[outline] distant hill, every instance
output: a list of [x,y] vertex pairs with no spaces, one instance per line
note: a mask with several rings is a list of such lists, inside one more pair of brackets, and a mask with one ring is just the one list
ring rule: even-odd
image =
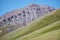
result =
[[[50,13],[46,14],[44,16],[40,17],[39,18],[29,23],[27,26],[24,26],[22,29],[19,28],[11,32],[0,37],[1,40],[39,40],[39,39],[42,39],[42,40],[48,40],[48,39],[51,39],[51,40],[59,40],[60,37],[60,32],[59,32],[60,31],[60,9],[58,9]],[[45,36],[45,37],[44,37]],[[44,39],[43,39],[44,38]]]

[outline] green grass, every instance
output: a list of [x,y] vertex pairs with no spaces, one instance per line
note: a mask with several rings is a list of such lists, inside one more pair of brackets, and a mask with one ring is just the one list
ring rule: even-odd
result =
[[34,38],[28,40],[60,40],[60,29],[59,29],[57,30],[56,30],[46,33],[42,35],[40,35]]
[[21,37],[30,33],[37,30],[45,27],[45,26],[49,26],[48,25],[57,21],[60,20],[60,9],[58,10],[57,10],[53,12],[48,15],[44,16],[42,19],[40,18],[32,23],[30,23],[32,24],[27,27],[22,29],[18,29],[5,35],[1,37],[0,38],[2,40],[13,40],[17,38]]
[[43,28],[37,30],[33,32],[23,36],[16,39],[17,40],[27,40],[32,39],[36,37],[44,34],[48,32],[50,32],[54,30],[60,29],[60,21],[57,21]]

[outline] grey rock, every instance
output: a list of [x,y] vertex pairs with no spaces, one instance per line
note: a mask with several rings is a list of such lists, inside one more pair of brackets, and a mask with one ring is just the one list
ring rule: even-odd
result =
[[[14,10],[10,12],[8,12],[4,15],[3,15],[1,19],[0,17],[0,26],[8,24],[9,25],[14,24],[12,25],[18,24],[22,26],[26,26],[27,24],[28,23],[35,20],[44,15],[55,10],[53,7],[51,7],[44,5],[31,4],[23,8]],[[6,31],[9,32],[7,31],[11,32],[10,31],[17,29],[16,28],[14,29],[14,27],[9,27],[11,28],[6,28],[5,32]],[[18,27],[17,26],[17,28],[18,28]]]

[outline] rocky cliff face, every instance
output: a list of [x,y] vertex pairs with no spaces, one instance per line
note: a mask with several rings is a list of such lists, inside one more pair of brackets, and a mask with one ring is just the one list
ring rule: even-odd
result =
[[[4,15],[1,17],[0,18],[0,26],[7,25],[12,25],[19,24],[21,26],[26,26],[27,24],[28,23],[37,19],[45,14],[46,14],[53,11],[54,10],[56,10],[54,8],[44,5],[31,4],[21,9],[17,9],[10,12],[8,12]],[[5,30],[4,28],[4,31],[9,32],[19,27],[15,26],[17,27],[11,27],[13,26],[9,27],[8,26]]]
[[36,19],[41,16],[44,16],[42,15],[49,13],[47,12],[51,12],[55,9],[54,8],[44,5],[31,4],[25,7],[25,8],[14,10],[10,12],[8,12],[4,15],[2,17],[0,20],[0,25],[3,24],[15,24],[26,25],[26,23],[30,22]]
[[1,16],[0,18],[1,20]]

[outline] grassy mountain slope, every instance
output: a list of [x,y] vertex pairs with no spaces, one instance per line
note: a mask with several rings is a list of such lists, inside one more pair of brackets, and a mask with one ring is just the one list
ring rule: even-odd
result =
[[33,38],[44,34],[48,32],[50,32],[54,30],[60,29],[60,21],[57,21],[43,28],[37,30],[33,32],[23,36],[16,39],[17,40],[26,40],[33,39]]
[[[18,29],[5,35],[1,37],[0,38],[2,40],[13,40],[17,38],[21,37],[30,33],[34,31],[38,30],[47,26],[52,23],[56,22],[56,21],[60,20],[60,9],[59,9],[55,11],[42,17],[43,18],[40,18],[37,20],[31,23],[29,26],[22,29]],[[58,25],[58,27],[59,27],[59,26]],[[50,28],[50,30],[51,30],[51,29]]]
[[[44,34],[40,36],[38,36],[34,38],[30,39],[31,40],[60,40],[60,29],[56,30],[55,30]],[[59,27],[60,27],[60,26],[59,25]]]

